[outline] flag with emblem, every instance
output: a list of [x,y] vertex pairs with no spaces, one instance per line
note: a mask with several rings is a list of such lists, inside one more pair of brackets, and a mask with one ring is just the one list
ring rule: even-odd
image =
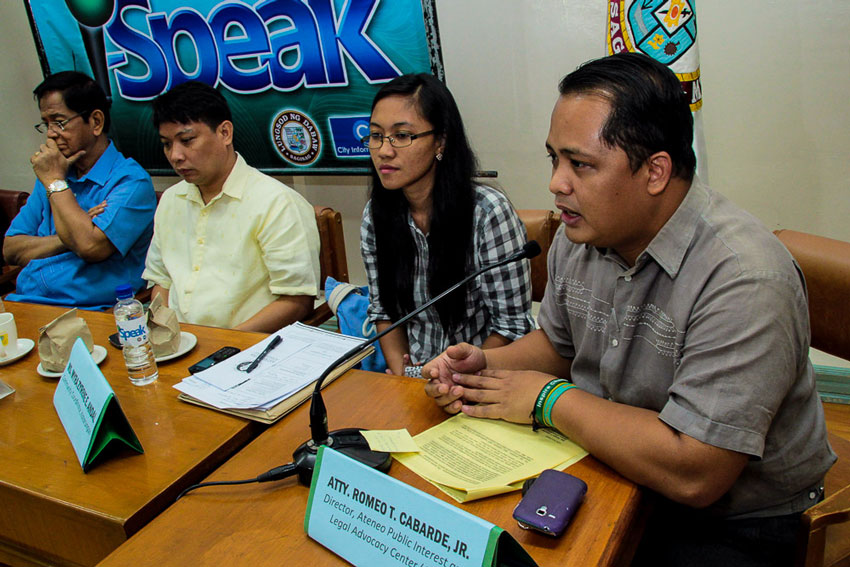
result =
[[690,107],[694,117],[694,138],[693,145],[697,160],[697,173],[704,182],[708,180],[704,135],[701,114],[702,96],[697,38],[697,23],[695,9],[695,0],[608,0],[607,33],[607,51],[609,55],[626,51],[643,53],[670,67],[679,79],[683,89],[690,99]]

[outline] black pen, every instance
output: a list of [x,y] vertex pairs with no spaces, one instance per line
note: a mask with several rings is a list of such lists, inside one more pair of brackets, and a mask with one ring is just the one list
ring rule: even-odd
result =
[[272,350],[279,344],[282,342],[280,335],[276,335],[272,340],[253,362],[249,366],[245,372],[248,373],[252,372],[258,365],[261,360]]

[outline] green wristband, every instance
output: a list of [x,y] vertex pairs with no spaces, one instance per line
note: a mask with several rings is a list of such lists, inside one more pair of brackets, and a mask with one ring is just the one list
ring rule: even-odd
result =
[[570,384],[570,382],[564,379],[556,378],[547,383],[541,390],[535,402],[532,414],[532,419],[535,426],[535,430],[538,425],[552,426],[543,419],[545,402],[547,398],[556,387],[562,384]]
[[549,427],[554,427],[554,424],[552,420],[552,410],[555,404],[562,394],[571,389],[576,388],[575,384],[569,382],[557,384],[548,394],[544,402],[540,422]]

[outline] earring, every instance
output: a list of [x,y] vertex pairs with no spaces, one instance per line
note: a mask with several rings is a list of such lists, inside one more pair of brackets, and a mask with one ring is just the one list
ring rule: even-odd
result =
[[437,153],[435,157],[436,157],[437,161],[441,161],[443,157],[443,154],[441,153]]

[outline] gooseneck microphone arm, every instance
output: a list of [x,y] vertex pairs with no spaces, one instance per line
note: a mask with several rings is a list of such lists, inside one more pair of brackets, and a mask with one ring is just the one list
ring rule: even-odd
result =
[[520,251],[505,259],[478,270],[402,318],[374,337],[357,345],[341,356],[326,369],[317,380],[311,400],[310,417],[311,439],[301,444],[293,454],[293,462],[273,468],[255,478],[242,480],[210,482],[193,485],[184,490],[178,498],[195,489],[213,485],[226,485],[276,481],[297,474],[301,483],[309,486],[315,469],[319,446],[324,445],[330,446],[370,467],[384,471],[388,470],[391,463],[391,457],[389,453],[371,450],[359,427],[328,432],[327,411],[320,393],[322,384],[329,374],[346,361],[360,353],[384,336],[472,279],[489,270],[520,260],[537,256],[541,251],[539,244],[535,241],[530,241],[524,245]]
[[310,419],[311,439],[296,451],[296,461],[299,461],[299,453],[306,451],[315,452],[322,444],[328,444],[329,437],[327,411],[321,393],[322,384],[329,374],[334,371],[337,367],[358,354],[398,327],[471,280],[488,271],[520,260],[537,256],[541,250],[539,244],[535,241],[530,241],[524,245],[520,251],[496,263],[481,268],[452,286],[403,317],[375,336],[351,349],[327,367],[318,379],[311,397]]

